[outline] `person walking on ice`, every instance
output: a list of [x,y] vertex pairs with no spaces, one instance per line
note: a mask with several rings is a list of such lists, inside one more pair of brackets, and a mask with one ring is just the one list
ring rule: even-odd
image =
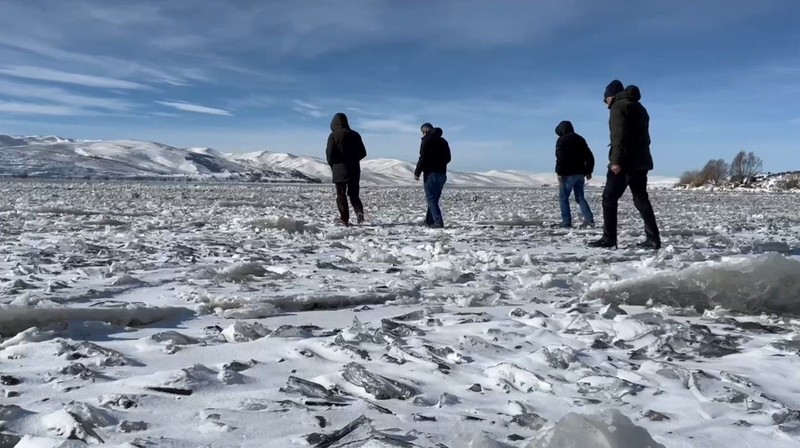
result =
[[419,159],[414,174],[415,180],[419,180],[422,174],[427,207],[425,224],[433,228],[444,228],[442,212],[440,206],[440,200],[444,186],[447,180],[447,166],[451,160],[451,152],[448,142],[442,137],[443,131],[439,128],[435,128],[429,123],[424,123],[421,127],[422,135]]
[[359,224],[364,222],[364,208],[359,196],[360,190],[360,161],[365,158],[367,154],[366,149],[360,134],[350,128],[347,117],[344,113],[335,113],[330,125],[331,132],[328,138],[326,152],[327,163],[331,167],[332,175],[332,180],[336,187],[337,205],[340,216],[337,223],[344,226],[350,226],[350,217],[348,201],[348,196],[356,215]]
[[637,86],[629,85],[626,89],[619,80],[613,80],[606,88],[603,99],[610,111],[609,123],[611,144],[609,155],[609,167],[602,201],[604,222],[602,239],[588,243],[590,247],[610,248],[617,246],[617,213],[619,200],[627,188],[630,188],[634,204],[644,221],[646,240],[637,247],[658,250],[661,246],[661,239],[654,212],[647,192],[648,174],[654,167],[650,150],[649,117],[647,110],[641,103],[641,92]]
[[558,139],[556,143],[556,173],[558,177],[561,219],[560,228],[572,228],[572,216],[569,201],[570,195],[574,192],[576,202],[579,206],[583,220],[582,225],[594,227],[594,217],[584,194],[585,182],[592,177],[595,161],[594,157],[585,139],[574,131],[574,127],[570,121],[562,121],[555,129]]

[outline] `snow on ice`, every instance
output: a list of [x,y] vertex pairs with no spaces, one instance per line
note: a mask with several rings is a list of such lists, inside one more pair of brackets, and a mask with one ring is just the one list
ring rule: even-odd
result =
[[[642,234],[634,207],[622,205],[620,250],[586,250],[585,242],[597,236],[598,229],[558,230],[557,192],[551,189],[448,189],[444,199],[446,230],[429,230],[418,224],[425,207],[417,188],[364,188],[369,224],[344,229],[333,225],[334,208],[332,187],[216,184],[27,181],[0,184],[0,447],[67,447],[93,445],[119,447],[517,447],[554,448],[596,446],[606,448],[740,446],[796,447],[800,441],[800,387],[796,381],[800,360],[800,221],[797,196],[750,192],[654,191],[653,198],[666,245],[658,254],[633,248]],[[100,143],[81,147],[104,154],[116,149]],[[138,166],[156,170],[144,153]],[[201,157],[219,157],[214,152],[195,149]],[[169,162],[184,170],[185,157]],[[599,196],[588,196],[598,209]]]

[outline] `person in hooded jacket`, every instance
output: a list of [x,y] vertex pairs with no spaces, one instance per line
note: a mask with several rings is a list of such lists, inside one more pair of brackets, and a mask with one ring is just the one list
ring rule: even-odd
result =
[[422,136],[420,150],[420,156],[414,174],[416,180],[420,180],[420,175],[423,175],[424,190],[428,207],[425,222],[429,227],[440,228],[444,227],[442,211],[439,204],[443,189],[447,179],[447,166],[451,160],[451,154],[449,143],[443,137],[443,131],[439,128],[435,128],[429,123],[424,123],[421,127]]
[[611,248],[617,246],[617,220],[618,202],[626,189],[630,188],[634,203],[644,222],[646,238],[638,247],[658,250],[661,246],[660,234],[647,190],[648,174],[654,167],[650,148],[649,115],[646,109],[641,103],[641,92],[637,86],[631,85],[625,88],[619,80],[614,80],[607,87],[604,94],[604,100],[610,111],[609,125],[610,133],[609,169],[603,195],[603,209],[604,225],[602,238],[589,244],[593,247]]
[[340,216],[338,221],[341,225],[348,226],[350,216],[348,202],[348,197],[356,214],[358,223],[364,223],[364,208],[359,196],[360,188],[360,161],[365,158],[367,154],[366,149],[360,134],[350,128],[347,117],[344,113],[335,113],[330,125],[331,132],[328,138],[326,152],[327,162],[332,171],[332,180],[336,187],[337,205]]
[[556,144],[556,172],[559,182],[559,189],[561,220],[560,227],[569,228],[573,225],[569,200],[570,196],[574,190],[575,199],[580,208],[583,219],[583,224],[587,226],[594,226],[594,217],[584,194],[585,181],[591,179],[595,162],[594,157],[585,139],[574,131],[574,127],[570,121],[563,121],[554,129],[558,137]]

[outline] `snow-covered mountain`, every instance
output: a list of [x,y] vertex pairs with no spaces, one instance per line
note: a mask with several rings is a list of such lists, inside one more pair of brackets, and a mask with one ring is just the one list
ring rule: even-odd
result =
[[[266,152],[256,153],[238,153],[226,154],[231,159],[243,163],[248,164],[254,168],[267,168],[277,171],[292,170],[328,183],[331,178],[330,168],[324,160],[312,157]],[[448,175],[448,184],[453,186],[492,187],[536,187],[556,183],[555,174],[537,174],[518,171],[492,171],[484,173],[477,173],[450,171]],[[413,185],[417,183],[414,179],[415,164],[409,162],[391,159],[367,159],[362,162],[362,184],[376,186],[396,186]]]
[[[54,178],[188,179],[276,182],[325,183],[330,182],[330,169],[325,161],[319,158],[263,151],[250,153],[222,153],[210,148],[178,148],[154,142],[131,140],[98,141],[78,140],[52,136],[16,137],[0,135],[0,176]],[[466,187],[537,187],[556,184],[554,173],[534,173],[510,170],[477,173],[453,171],[448,173],[448,185]],[[383,159],[369,159],[362,162],[362,184],[370,186],[400,186],[417,184],[413,178],[414,164],[406,161]],[[676,180],[672,178],[652,178],[652,184],[673,185]],[[592,185],[600,185],[603,179],[598,179]]]
[[239,162],[209,148],[177,148],[158,143],[134,140],[94,141],[66,139],[52,136],[44,137],[20,137],[0,136],[0,175],[18,177],[63,178],[112,178],[157,179],[180,178],[250,180],[292,182],[311,182],[315,181],[300,174],[287,171],[276,172],[265,168],[254,171],[249,164]]

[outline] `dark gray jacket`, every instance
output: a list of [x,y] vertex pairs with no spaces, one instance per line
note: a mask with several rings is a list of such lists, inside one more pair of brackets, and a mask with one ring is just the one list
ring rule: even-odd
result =
[[330,126],[331,132],[328,138],[326,152],[327,162],[332,171],[332,183],[356,182],[360,180],[360,160],[364,159],[367,155],[365,146],[359,133],[350,129],[346,115],[342,113],[336,113],[333,118]]
[[653,161],[650,150],[649,121],[649,115],[644,106],[640,103],[641,95],[639,88],[631,84],[624,91],[617,94],[610,108],[609,124],[611,144],[609,155],[610,165],[619,165],[623,171],[649,171],[653,169]]

